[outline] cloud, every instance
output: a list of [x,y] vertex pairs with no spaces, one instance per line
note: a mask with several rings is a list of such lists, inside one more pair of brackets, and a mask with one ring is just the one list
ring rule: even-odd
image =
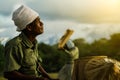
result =
[[[119,7],[120,2],[119,0],[115,0],[114,3],[112,1],[114,0],[83,0],[85,1],[81,0],[74,0],[76,1],[72,0],[51,0],[37,1],[38,0],[28,3],[27,4],[32,7],[36,9],[40,14],[43,17],[49,19],[69,19],[84,23],[119,23],[120,21],[119,16],[120,18],[120,5]],[[34,5],[31,5],[32,4]]]
[[45,31],[42,35],[38,37],[38,40],[43,41],[47,41],[48,44],[49,42],[48,43],[49,38],[54,37],[54,39],[56,35],[56,39],[54,40],[59,40],[62,35],[64,34],[65,30],[69,28],[69,29],[73,29],[74,31],[74,33],[71,37],[71,39],[84,38],[86,41],[91,43],[92,42],[95,40],[98,40],[102,38],[110,39],[110,35],[117,33],[120,33],[120,24],[89,24],[79,23],[68,20],[67,21],[63,20],[57,20],[59,21],[54,20],[56,21],[45,21],[44,23]]
[[[120,18],[120,1],[118,0],[83,0],[85,1],[81,0],[24,0],[26,1],[22,0],[17,1],[15,0],[8,0],[10,1],[5,2],[7,1],[1,1],[0,6],[1,4],[2,8],[0,8],[0,13],[1,11],[3,15],[8,14],[12,12],[13,7],[17,4],[17,5],[20,4],[26,4],[37,11],[38,12],[40,13],[41,18],[46,19],[54,20],[57,19],[66,19],[71,20],[69,19],[76,21],[84,23],[119,23],[120,21],[119,16]],[[7,4],[7,8],[6,6]]]
[[110,39],[110,37],[111,35],[116,33],[120,33],[120,24],[87,24],[89,25],[84,24],[80,24],[79,27],[78,25],[76,29],[75,27],[75,34],[73,35],[74,39],[77,38],[84,38],[86,41],[91,43],[92,42],[95,40],[98,40],[102,38]]
[[12,38],[18,34],[18,32],[16,32],[16,28],[12,20],[11,19],[11,15],[5,16],[6,15],[1,15],[0,13],[0,42],[1,40],[4,45],[7,40]]
[[5,29],[0,29],[0,33],[5,31]]
[[0,4],[1,6],[0,10],[0,14],[5,15],[9,15],[11,12],[13,8],[13,5],[17,3],[17,1],[15,0],[6,0],[8,1],[1,0]]
[[[70,28],[74,30],[75,31],[71,38],[73,39],[80,38],[84,38],[89,42],[91,42],[95,40],[95,39],[97,40],[103,37],[110,39],[109,38],[109,37],[111,34],[118,33],[120,32],[120,1],[118,0],[18,0],[20,1],[14,0],[8,0],[7,2],[4,0],[0,3],[1,6],[0,11],[0,39],[6,38],[3,40],[5,40],[4,42],[8,39],[12,38],[18,35],[20,33],[16,32],[16,28],[12,20],[11,19],[11,14],[14,9],[20,5],[18,4],[25,4],[29,6],[38,12],[39,12],[41,20],[44,22],[45,31],[42,35],[37,37],[39,41],[44,42],[45,40],[48,44],[49,42],[48,40],[52,37],[56,38],[56,40],[60,38],[60,36],[62,36],[67,28]],[[7,8],[6,6],[7,4]]]

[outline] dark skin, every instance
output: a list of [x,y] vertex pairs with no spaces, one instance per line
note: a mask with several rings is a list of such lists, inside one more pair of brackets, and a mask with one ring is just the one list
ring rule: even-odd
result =
[[36,36],[37,36],[43,33],[44,32],[43,28],[43,24],[40,20],[39,17],[37,18],[32,22],[34,23],[31,23],[28,25],[26,27],[22,32],[26,33],[25,34],[31,42],[34,42],[36,38]]
[[[50,78],[48,74],[40,64],[39,65],[38,68],[40,72],[41,70],[41,72],[43,76],[44,77],[37,77],[33,76],[25,75],[15,70],[10,72],[6,72],[4,73],[4,77],[9,79],[12,80],[19,80],[17,79],[22,80],[54,80]],[[22,31],[32,43],[36,40],[36,37],[44,32],[43,29],[43,24],[40,20],[38,16],[32,23],[28,24],[24,30],[22,30]]]

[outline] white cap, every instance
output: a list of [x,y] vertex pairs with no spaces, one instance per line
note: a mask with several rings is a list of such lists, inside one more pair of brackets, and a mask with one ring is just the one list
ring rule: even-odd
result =
[[66,43],[67,47],[70,49],[74,48],[75,47],[74,43],[70,40],[69,39]]
[[14,23],[17,27],[17,31],[20,31],[26,28],[26,26],[35,20],[39,15],[37,12],[28,7],[24,5],[21,5],[20,7],[13,12],[12,19],[14,22]]

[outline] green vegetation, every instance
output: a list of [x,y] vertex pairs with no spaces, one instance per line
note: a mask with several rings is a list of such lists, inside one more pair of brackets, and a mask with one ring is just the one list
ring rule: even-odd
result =
[[[97,40],[90,44],[84,41],[86,40],[82,39],[78,39],[74,40],[75,45],[78,46],[80,55],[79,57],[91,56],[95,55],[93,56],[98,55],[106,55],[110,57],[115,59],[120,60],[120,42],[119,44],[120,38],[120,33],[116,34],[111,35],[111,38],[108,40],[104,38],[103,38],[99,40]],[[66,62],[68,60],[67,57],[68,55],[63,52],[64,51],[59,51],[57,48],[57,44],[56,44],[52,46],[42,43],[39,43],[38,47],[39,51],[39,55],[42,57],[43,66],[47,71],[48,72],[58,72],[61,68]],[[0,72],[3,72],[4,66],[4,47],[0,42]],[[1,78],[0,80],[2,80]]]
[[120,60],[120,42],[119,44],[120,38],[120,33],[116,34],[111,35],[110,39],[108,40],[104,38],[103,38],[99,40],[97,40],[90,44],[84,41],[86,40],[82,39],[78,39],[74,40],[74,42],[79,49],[80,55],[79,57],[90,56],[107,55],[106,56],[119,60]]
[[[3,72],[4,68],[4,47],[1,43],[0,41],[0,72],[2,72]],[[1,74],[2,73],[0,73],[0,74]],[[1,79],[0,78],[0,80],[1,80]]]
[[0,75],[0,80],[7,80],[1,76]]

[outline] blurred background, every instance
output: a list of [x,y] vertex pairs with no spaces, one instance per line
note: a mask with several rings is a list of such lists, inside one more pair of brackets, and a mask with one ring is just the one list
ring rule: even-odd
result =
[[1,0],[0,5],[0,57],[0,69],[1,75],[4,68],[4,56],[3,58],[4,52],[4,46],[6,42],[7,41],[12,38],[18,35],[20,33],[16,31],[16,27],[13,22],[11,18],[12,18],[12,12],[22,4],[28,5],[30,7],[38,12],[40,16],[41,21],[43,21],[44,25],[44,33],[41,35],[37,37],[39,44],[39,51],[40,55],[43,59],[44,66],[48,72],[58,72],[65,63],[67,60],[67,56],[68,55],[61,51],[57,51],[57,44],[60,38],[68,28],[73,29],[74,31],[73,36],[72,34],[71,38],[75,43],[78,47],[80,51],[80,57],[94,55],[106,55],[115,59],[120,60],[120,42],[119,44],[120,38],[120,0],[6,0]]

